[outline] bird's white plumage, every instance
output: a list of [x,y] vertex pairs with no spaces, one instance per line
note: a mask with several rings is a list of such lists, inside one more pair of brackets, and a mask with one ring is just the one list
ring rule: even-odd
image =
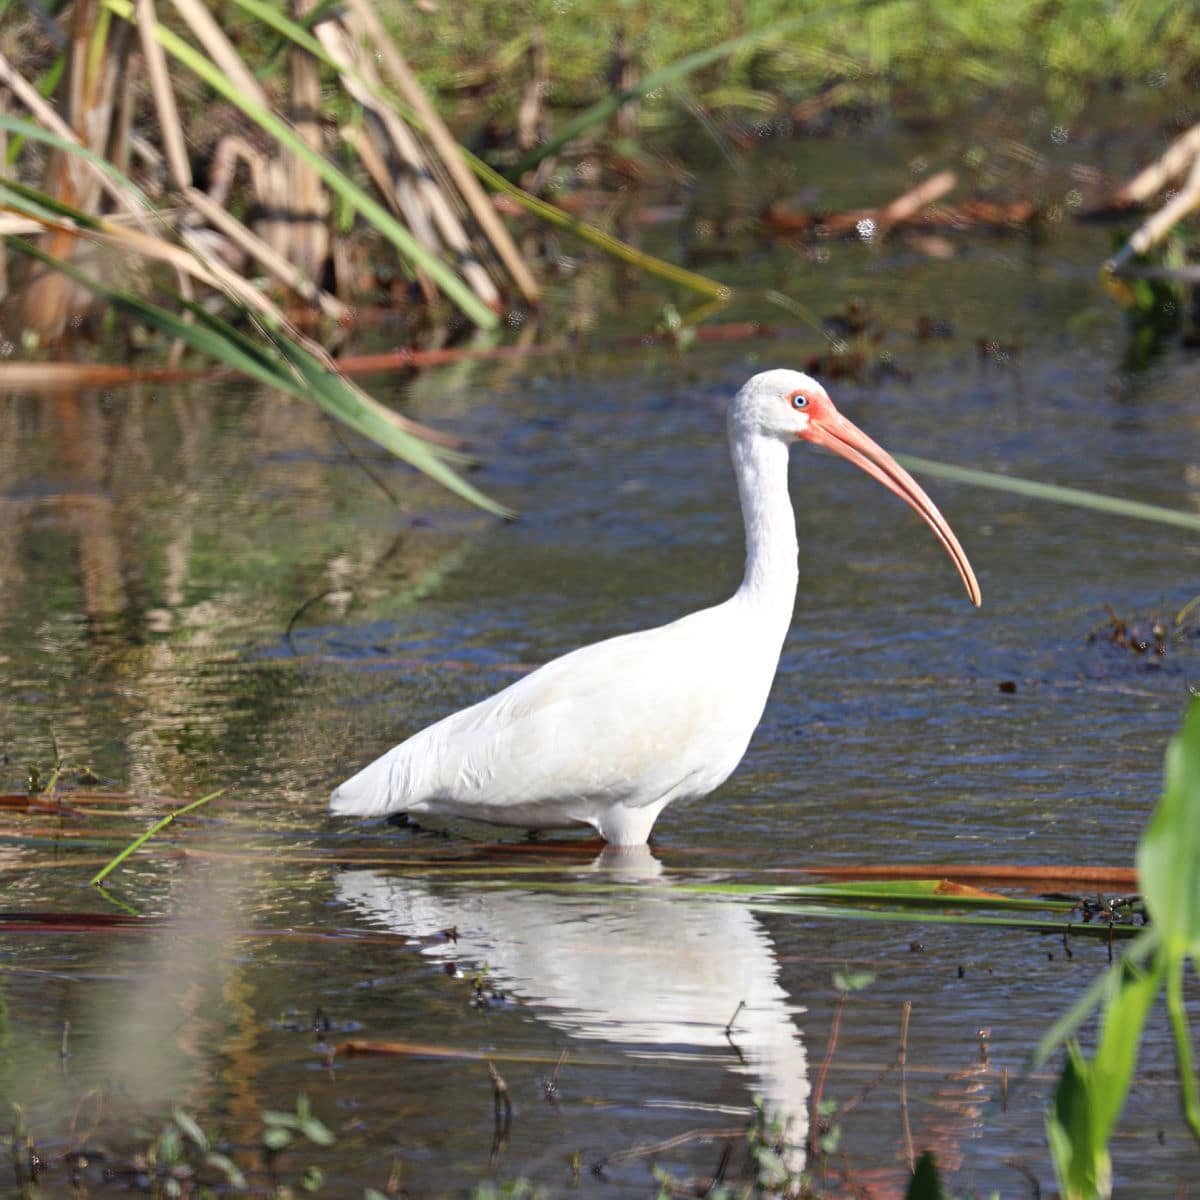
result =
[[[834,410],[820,384],[798,372],[778,370],[754,376],[730,402],[727,424],[746,531],[746,570],[741,586],[728,601],[662,626],[589,645],[550,662],[495,695],[423,729],[361,770],[334,791],[330,809],[344,815],[377,816],[395,812],[457,816],[528,828],[594,827],[607,841],[625,845],[644,843],[660,811],[671,801],[702,796],[717,788],[737,766],[761,717],[791,618],[798,578],[796,534],[787,481],[788,446],[797,438],[815,439],[836,420],[868,445],[868,453],[884,454]],[[924,494],[909,480],[925,505],[944,523]]]

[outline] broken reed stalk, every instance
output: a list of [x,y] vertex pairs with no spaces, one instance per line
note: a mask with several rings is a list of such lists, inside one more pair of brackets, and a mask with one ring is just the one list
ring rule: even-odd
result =
[[494,1065],[489,1059],[486,1063],[493,1090],[494,1114],[497,1127],[507,1127],[511,1120],[513,1107],[507,1084]]
[[[13,66],[4,55],[0,52],[0,82],[8,86],[15,97],[34,117],[41,126],[66,141],[78,146],[84,145],[72,129],[62,119],[57,112]],[[101,187],[120,208],[133,215],[143,226],[147,226],[147,217],[140,207],[118,183],[95,161],[84,157],[85,166],[96,175]]]
[[834,1010],[826,1052],[810,1100],[810,1119],[807,1150],[807,1158],[810,1163],[816,1160],[821,1142],[821,1116],[820,1111],[825,1083],[836,1049],[839,1033],[841,1018],[848,994],[844,989],[839,994]]
[[899,1072],[899,1099],[902,1130],[908,1164],[911,1171],[915,1170],[915,1155],[909,1118],[907,1099],[907,1044],[912,1005],[911,1000],[905,1000],[903,1004],[897,1058],[897,1064]]
[[[284,177],[287,188],[288,227],[282,240],[287,252],[286,257],[295,266],[300,277],[319,278],[329,253],[329,200],[319,176],[309,163],[292,153],[283,155]],[[321,122],[322,98],[318,62],[302,48],[293,44],[290,48],[291,104],[291,119],[298,135],[313,152],[321,153],[323,141]],[[301,17],[312,8],[313,0],[293,0],[292,7],[297,17]]]
[[228,790],[226,786],[184,806],[158,821],[148,830],[134,841],[91,878],[90,885],[97,886],[117,867],[151,838],[171,824],[178,818],[197,809],[221,796]]
[[1162,207],[1155,212],[1134,232],[1117,252],[1106,261],[1104,270],[1118,275],[1130,259],[1146,253],[1170,233],[1174,226],[1200,206],[1200,152],[1193,158],[1186,182]]
[[158,22],[153,0],[135,0],[138,34],[154,101],[166,159],[174,185],[178,190],[183,191],[191,186],[192,179],[183,130],[180,121],[164,52],[155,35]]
[[340,321],[348,315],[349,307],[336,297],[318,287],[313,281],[296,263],[262,239],[218,203],[198,189],[189,186],[181,191],[182,198],[212,226],[253,257],[265,268],[306,301],[319,307],[328,317]]
[[[3,237],[0,237],[0,303],[6,298],[8,289],[7,282],[7,250]],[[7,157],[7,130],[0,126],[0,182],[4,179],[7,173],[6,167]],[[6,112],[8,101],[8,90],[0,85],[0,116]]]
[[365,27],[376,50],[382,54],[384,66],[404,98],[416,113],[432,146],[441,159],[476,221],[527,301],[536,304],[540,298],[540,290],[507,228],[499,219],[482,188],[464,160],[461,148],[415,78],[393,40],[388,36],[372,6],[365,0],[349,0],[349,7]]
[[1174,140],[1163,154],[1117,190],[1112,199],[1114,204],[1123,205],[1144,203],[1160,192],[1174,179],[1183,174],[1200,154],[1200,123],[1194,125]]
[[843,1120],[860,1105],[881,1082],[894,1071],[899,1071],[901,1078],[901,1106],[910,1170],[915,1168],[915,1158],[908,1126],[905,1074],[908,1029],[911,1012],[911,1001],[905,1000],[902,1007],[901,1022],[897,1053],[892,1061],[880,1067],[873,1077],[863,1084],[855,1094],[838,1107],[838,1120]]
[[[102,153],[108,134],[108,123],[101,106],[102,78],[104,71],[103,45],[108,25],[100,20],[100,0],[78,0],[72,11],[64,94],[60,101],[71,120],[73,136],[95,153]],[[87,310],[80,289],[57,271],[34,271],[27,283],[20,313],[24,324],[37,334],[58,340],[74,317]],[[84,172],[66,153],[56,148],[47,157],[40,189],[51,198],[77,208],[94,209],[99,190],[93,176]],[[75,233],[59,228],[48,237],[48,252],[57,259],[71,258],[77,241]]]
[[693,1129],[661,1141],[614,1152],[592,1164],[593,1171],[601,1171],[609,1165],[661,1154],[695,1142],[728,1141],[746,1138],[746,1127],[731,1128]]
[[[498,323],[496,313],[477,296],[456,271],[426,249],[389,212],[328,159],[308,145],[289,124],[275,114],[223,32],[194,0],[174,0],[175,5],[205,49],[204,55],[166,26],[158,25],[153,33],[168,54],[239,110],[282,149],[297,155],[319,175],[327,187],[357,212],[409,262],[425,267],[442,291],[470,320],[483,329],[494,329]],[[106,0],[107,8],[127,21],[137,19],[131,0]]]
[[423,214],[432,223],[430,251],[437,252],[445,245],[457,262],[458,270],[484,304],[493,309],[500,307],[499,292],[479,260],[448,196],[439,188],[426,155],[412,130],[392,109],[375,98],[380,91],[371,60],[358,51],[362,41],[348,24],[331,20],[322,22],[317,29],[318,40],[338,66],[344,88],[375,118],[366,125],[375,140],[385,142],[384,155],[398,162],[399,172],[392,186],[398,190],[404,186],[410,187]]

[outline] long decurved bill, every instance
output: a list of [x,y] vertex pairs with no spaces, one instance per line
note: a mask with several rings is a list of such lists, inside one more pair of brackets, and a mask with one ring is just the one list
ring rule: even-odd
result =
[[929,497],[909,473],[896,462],[889,453],[844,416],[836,412],[828,417],[813,418],[801,436],[817,445],[825,447],[859,467],[907,503],[930,527],[950,556],[965,586],[970,599],[975,606],[981,605],[981,592],[973,570],[965,553],[950,526]]

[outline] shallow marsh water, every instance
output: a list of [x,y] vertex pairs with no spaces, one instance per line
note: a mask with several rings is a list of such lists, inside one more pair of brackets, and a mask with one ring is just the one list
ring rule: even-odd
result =
[[[118,1153],[177,1104],[243,1147],[257,1142],[260,1110],[289,1108],[305,1092],[338,1142],[284,1153],[284,1170],[320,1164],[331,1196],[384,1187],[394,1170],[410,1195],[463,1194],[482,1181],[529,1177],[549,1190],[599,1197],[653,1194],[649,1160],[620,1152],[697,1129],[743,1126],[754,1094],[803,1117],[836,1012],[835,971],[868,970],[875,980],[846,1003],[824,1095],[850,1102],[894,1056],[903,1002],[912,1001],[906,1110],[891,1074],[848,1113],[830,1170],[835,1189],[902,1195],[907,1121],[916,1150],[932,1147],[956,1192],[1028,1194],[1027,1173],[1052,1186],[1041,1119],[1051,1075],[1020,1080],[1030,1047],[1106,963],[1104,944],[934,925],[789,917],[688,894],[688,880],[779,883],[795,868],[834,863],[1126,864],[1159,789],[1163,747],[1200,672],[1194,636],[1140,656],[1106,638],[1107,608],[1147,629],[1200,591],[1200,543],[1180,531],[928,481],[977,567],[986,603],[975,613],[930,533],[869,480],[837,460],[797,450],[792,475],[803,561],[796,618],[764,722],[739,773],[705,802],[667,809],[650,854],[619,857],[493,844],[476,828],[429,832],[329,822],[322,808],[330,784],[402,736],[581,642],[666,620],[727,595],[739,578],[742,539],[721,426],[723,400],[753,369],[798,363],[822,348],[816,336],[724,346],[585,353],[371,381],[408,413],[468,437],[484,459],[475,481],[523,511],[519,524],[493,524],[357,442],[353,449],[400,497],[390,504],[313,412],[232,383],[0,399],[0,696],[3,791],[21,787],[28,763],[86,765],[117,795],[60,817],[4,811],[0,847],[6,925],[0,928],[0,1094],[18,1103],[47,1157],[78,1144]],[[907,379],[830,385],[837,402],[887,448],[1196,510],[1200,505],[1196,361],[1170,354],[1138,376],[1122,372],[1122,321],[1093,282],[1108,232],[1065,229],[1044,244],[972,240],[945,262],[896,246],[833,246],[825,263],[777,245],[737,268],[769,287],[803,269],[805,299],[824,313],[865,294]],[[1114,1151],[1118,1184],[1146,1196],[1190,1194],[1200,1160],[1179,1123],[1167,1028],[1155,1022]],[[86,886],[90,873],[167,805],[228,784],[232,792],[112,878],[113,897],[162,926],[47,926],[35,914],[120,913]],[[648,328],[653,309],[634,292],[621,314],[605,288],[593,329]],[[674,1172],[712,1173],[721,1147],[693,1140],[659,1156]],[[402,1057],[328,1057],[326,1048],[356,1038],[407,1044]],[[504,1137],[495,1138],[488,1060],[503,1074],[515,1110]],[[921,314],[950,323],[951,337],[923,343],[911,335]],[[980,359],[977,338],[1017,338],[1019,354]],[[70,1190],[61,1165],[42,1179],[46,1195]],[[585,285],[563,283],[564,310]]]

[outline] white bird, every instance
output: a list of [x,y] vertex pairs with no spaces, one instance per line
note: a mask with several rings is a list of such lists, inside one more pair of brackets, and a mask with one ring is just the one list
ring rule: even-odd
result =
[[798,439],[826,447],[863,469],[909,504],[931,528],[950,555],[975,605],[981,594],[968,559],[947,522],[915,480],[882,448],[837,411],[823,387],[809,376],[788,369],[755,374],[737,393],[727,410],[728,434],[745,527],[746,565],[742,583],[729,600],[659,627],[607,639],[556,658],[493,696],[421,730],[365,767],[332,792],[333,813],[369,817],[394,813],[444,815],[536,830],[592,826],[610,844],[644,844],[660,812],[672,801],[700,798],[724,783],[742,758],[764,710],[792,616],[798,581],[798,547],[787,477],[789,445]]

